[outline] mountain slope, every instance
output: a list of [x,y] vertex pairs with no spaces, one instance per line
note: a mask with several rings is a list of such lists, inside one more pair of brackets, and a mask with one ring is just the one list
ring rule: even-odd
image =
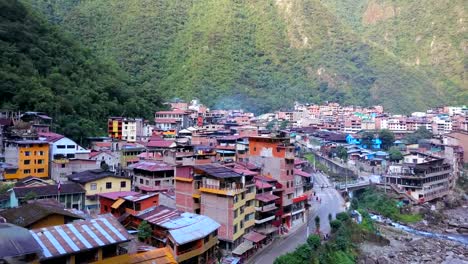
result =
[[76,139],[89,135],[106,134],[104,128],[106,117],[116,114],[140,115],[152,108],[152,104],[157,104],[157,100],[152,102],[140,97],[128,87],[129,78],[125,72],[115,65],[104,63],[93,55],[90,51],[83,48],[60,30],[52,26],[18,1],[10,0],[0,0],[0,108],[14,110],[33,110],[46,112],[53,116],[58,131]]
[[[189,99],[196,96],[212,107],[243,107],[258,112],[289,106],[294,100],[316,102],[331,100],[361,105],[380,104],[395,112],[407,112],[449,102],[454,103],[466,102],[466,87],[458,70],[464,66],[462,56],[450,58],[452,69],[443,63],[438,67],[408,64],[409,56],[398,48],[391,48],[376,37],[379,29],[375,26],[367,28],[361,21],[372,21],[363,17],[371,2],[381,3],[386,1],[362,0],[325,1],[313,0],[268,0],[262,1],[240,0],[135,0],[121,1],[103,0],[99,1],[29,0],[53,22],[59,22],[77,38],[94,50],[107,61],[116,61],[132,78],[131,89],[143,87],[152,94],[160,94],[167,98],[177,96]],[[403,33],[396,30],[395,43],[399,43],[400,35],[412,29],[402,24]],[[401,20],[424,20],[424,16],[409,18],[406,14]],[[436,10],[435,0],[425,9]],[[408,13],[418,6],[406,4]],[[408,53],[418,46],[408,46]]]

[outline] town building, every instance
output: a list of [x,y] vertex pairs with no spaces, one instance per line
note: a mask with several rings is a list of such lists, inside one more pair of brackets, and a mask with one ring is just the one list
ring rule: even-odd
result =
[[152,228],[151,244],[168,248],[178,263],[213,263],[216,258],[216,246],[218,243],[218,229],[220,226],[216,221],[205,215],[199,215],[170,208],[160,205],[143,211],[135,215],[130,215],[122,222],[129,228],[137,229],[142,221],[146,221]]
[[97,218],[88,220],[77,221],[64,225],[34,229],[30,231],[34,241],[38,243],[42,250],[42,255],[40,259],[40,263],[48,264],[51,263],[89,263],[102,260],[124,254],[128,253],[128,242],[133,238],[121,224],[112,215],[102,215]]
[[123,140],[129,142],[134,142],[142,137],[149,136],[144,133],[149,131],[145,131],[145,124],[143,119],[139,118],[114,117],[113,117],[108,118],[108,134],[111,138],[119,140]]
[[199,165],[176,168],[176,205],[178,209],[208,216],[216,221],[221,225],[219,231],[220,247],[228,251],[233,250],[242,243],[241,237],[249,231],[255,225],[255,210],[254,206],[255,192],[255,183],[252,175],[242,175],[229,168],[216,164],[209,164],[205,165]]
[[131,187],[131,180],[129,177],[117,175],[112,172],[99,169],[97,170],[91,170],[85,171],[78,173],[72,174],[68,176],[68,180],[72,182],[80,184],[84,188],[86,192],[86,196],[85,205],[87,209],[97,209],[99,204],[98,198],[98,194],[120,191],[130,191]]
[[115,172],[119,168],[120,164],[120,153],[116,151],[107,150],[103,151],[94,151],[90,153],[89,158],[90,159],[95,161],[96,165],[98,165],[101,169],[104,164],[106,164],[108,168],[108,170]]
[[88,159],[77,159],[55,159],[50,162],[50,178],[56,182],[64,182],[68,181],[67,176],[71,174],[76,173],[82,172],[88,170],[92,170],[99,169],[100,165],[94,160]]
[[397,191],[399,190],[404,192],[412,198],[414,202],[423,203],[442,197],[448,194],[451,188],[453,179],[452,173],[453,173],[451,165],[447,163],[444,159],[429,155],[417,152],[413,152],[404,156],[404,160],[402,164],[398,164],[390,165],[388,169],[388,173],[384,175],[385,184],[388,184]]
[[43,252],[42,248],[40,246],[33,237],[33,236],[28,229],[13,224],[7,223],[0,223],[0,260],[5,263],[39,263],[39,259]]
[[9,192],[10,197],[8,207],[17,207],[24,204],[29,200],[38,200],[53,199],[58,201],[66,208],[72,208],[80,210],[85,210],[85,191],[79,184],[73,183],[65,183],[60,185],[60,189],[58,184],[48,184],[32,186],[16,186],[12,188]]
[[130,214],[135,215],[142,211],[155,206],[159,205],[159,193],[142,194],[137,192],[125,192],[115,192],[109,193],[99,194],[100,214],[110,213],[117,218],[125,214]]
[[188,113],[184,110],[176,109],[168,111],[159,111],[155,113],[155,127],[156,129],[167,130],[175,130],[177,131],[190,126]]
[[46,142],[38,140],[22,140],[18,141],[5,141],[5,162],[17,166],[17,170],[12,169],[4,173],[4,178],[7,180],[16,180],[31,176],[42,178],[49,178],[49,144]]
[[83,219],[83,217],[72,213],[64,209],[61,204],[54,200],[47,201],[43,200],[44,201],[36,201],[22,205],[19,207],[7,209],[0,212],[0,217],[2,217],[8,222],[28,229],[32,229],[67,224],[76,220]]
[[146,251],[137,253],[125,254],[109,258],[99,261],[92,263],[95,264],[147,264],[145,263],[152,264],[178,264],[175,259],[171,252],[168,248],[157,248]]
[[128,167],[129,173],[133,180],[133,188],[137,191],[148,192],[152,192],[165,191],[174,188],[174,167],[162,161],[140,161],[137,163],[133,164]]
[[43,141],[48,142],[50,147],[50,160],[72,159],[75,158],[88,159],[90,151],[80,146],[72,140],[62,135],[51,132],[45,133],[38,133],[39,139]]

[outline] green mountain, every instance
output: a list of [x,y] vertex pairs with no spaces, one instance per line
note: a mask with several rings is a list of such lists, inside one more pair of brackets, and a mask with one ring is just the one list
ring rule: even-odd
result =
[[155,97],[139,96],[140,89],[132,88],[131,78],[118,65],[106,62],[98,58],[88,49],[84,48],[61,30],[52,25],[18,1],[12,0],[0,0],[0,108],[14,110],[33,110],[46,112],[54,117],[56,129],[61,132],[76,139],[89,135],[106,134],[104,129],[108,115],[122,115],[137,116],[149,113],[158,103]]
[[212,107],[240,107],[259,112],[290,106],[294,100],[305,102],[321,102],[328,100],[361,105],[383,104],[387,109],[396,112],[406,112],[446,103],[468,103],[468,92],[464,76],[466,45],[466,30],[463,23],[463,0],[422,1],[384,0],[130,0],[123,1],[107,0],[25,0],[45,15],[49,21],[58,25],[95,53],[100,60],[121,67],[130,77],[127,91],[144,91],[148,97],[159,96],[166,98],[178,97],[189,99],[196,97]]

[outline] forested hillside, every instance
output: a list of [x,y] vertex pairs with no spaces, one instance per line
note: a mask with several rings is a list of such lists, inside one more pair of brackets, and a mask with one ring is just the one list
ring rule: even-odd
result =
[[[124,1],[106,0],[23,0],[39,11],[52,23],[69,32],[74,39],[91,50],[86,52],[74,44],[71,49],[90,57],[106,67],[84,64],[98,69],[82,76],[94,76],[96,81],[109,78],[121,85],[117,92],[145,95],[150,100],[161,97],[167,99],[175,96],[190,99],[196,96],[211,107],[240,107],[259,112],[290,106],[293,101],[321,102],[330,100],[359,105],[382,104],[393,112],[406,112],[446,103],[456,104],[468,102],[468,91],[465,80],[466,30],[463,24],[463,0],[420,1],[386,0],[296,0],[128,0]],[[113,100],[124,102],[126,96],[111,94],[112,84],[106,88],[101,86],[96,91],[107,92]],[[154,104],[137,104],[134,98],[134,105],[141,106],[126,108],[143,112],[142,106],[150,106]],[[85,87],[87,82],[76,82],[76,86]],[[61,39],[72,40],[59,34]]]
[[93,55],[92,51],[84,48],[61,30],[51,25],[20,2],[12,0],[0,0],[0,108],[14,110],[29,110],[44,111],[54,117],[56,129],[76,139],[83,136],[100,134],[105,135],[105,120],[110,115],[121,115],[138,116],[150,113],[158,103],[157,96],[140,96],[136,87],[132,85],[129,75],[116,64],[111,62],[105,62]]

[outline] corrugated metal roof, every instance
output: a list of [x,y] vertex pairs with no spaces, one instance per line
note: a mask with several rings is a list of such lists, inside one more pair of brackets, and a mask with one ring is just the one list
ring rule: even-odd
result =
[[184,212],[161,205],[146,210],[137,215],[138,218],[148,221],[148,222],[159,226],[169,230],[177,244],[182,244],[202,238],[219,228],[219,224],[207,216]]
[[43,250],[44,258],[46,259],[74,253],[85,250],[102,247],[108,245],[125,242],[130,240],[131,236],[119,222],[115,218],[110,215],[103,215],[98,218],[84,221],[76,221],[70,224],[36,229],[29,231]]
[[190,225],[175,229],[169,231],[170,235],[174,238],[175,242],[180,245],[199,239],[205,237],[219,228],[221,226],[217,222],[206,216],[189,213],[185,213],[182,215],[184,219],[183,221],[184,223],[188,217],[197,221],[190,224]]
[[135,254],[126,254],[110,258],[97,262],[93,262],[93,264],[175,264],[177,263],[173,256],[168,248],[160,248],[154,249],[149,251]]
[[257,200],[259,200],[263,202],[269,202],[277,199],[279,198],[281,198],[277,196],[269,193],[260,193],[262,194],[257,194],[255,198]]
[[124,199],[120,198],[118,198],[111,206],[111,208],[116,209],[120,207],[125,201]]
[[171,165],[161,161],[139,161],[138,163],[128,166],[128,168],[132,169],[136,169],[154,172],[155,171],[171,171],[175,168]]

